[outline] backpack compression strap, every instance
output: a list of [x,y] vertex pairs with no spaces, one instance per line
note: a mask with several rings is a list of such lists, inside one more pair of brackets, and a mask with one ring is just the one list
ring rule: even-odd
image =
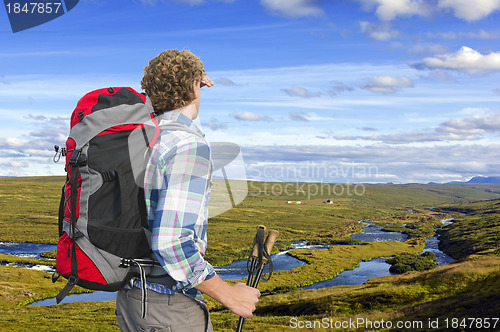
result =
[[76,254],[76,245],[75,241],[76,225],[77,218],[76,215],[78,195],[78,184],[79,166],[83,166],[86,165],[86,155],[81,153],[81,149],[74,150],[68,164],[72,166],[72,170],[70,179],[71,191],[71,210],[70,235],[71,241],[69,242],[68,253],[68,257],[71,257],[71,274],[68,279],[68,283],[55,298],[58,305],[69,293],[79,281]]

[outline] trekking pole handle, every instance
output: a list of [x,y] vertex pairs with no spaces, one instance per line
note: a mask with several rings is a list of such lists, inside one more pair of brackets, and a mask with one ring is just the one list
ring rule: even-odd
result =
[[[256,243],[253,248],[252,255],[253,258],[258,258],[258,244]],[[258,225],[256,228],[258,233],[263,230],[263,231],[265,235],[266,229],[267,228],[263,225]]]
[[[265,265],[269,263],[267,258],[263,257],[261,262],[258,267],[255,277],[252,282],[252,287],[257,288],[257,286],[260,280],[264,270],[265,266]],[[265,245],[267,252],[270,253],[272,249],[276,239],[279,234],[279,232],[275,230],[270,230],[267,239],[266,237]]]
[[[269,230],[268,234],[268,238],[267,236],[264,246],[265,245],[267,252],[270,255],[276,239],[279,234],[280,233],[276,230]],[[264,264],[267,264],[268,263],[268,259],[265,257],[263,257],[262,260]]]

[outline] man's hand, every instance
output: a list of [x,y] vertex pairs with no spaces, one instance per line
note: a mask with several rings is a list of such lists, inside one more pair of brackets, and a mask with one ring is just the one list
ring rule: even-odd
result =
[[231,286],[225,282],[217,275],[208,280],[203,281],[203,282],[195,287],[197,289],[213,298],[225,306],[235,314],[245,318],[252,318],[252,312],[256,309],[256,305],[261,294],[259,290],[245,285],[246,284],[241,283]]
[[213,80],[212,80],[207,76],[206,76],[202,78],[200,82],[200,87],[205,87],[203,86],[211,87],[215,84]]
[[258,303],[260,295],[260,291],[256,288],[250,287],[242,283],[239,283],[231,287],[231,297],[223,304],[236,315],[246,318],[251,318],[253,312],[256,308],[256,304]]

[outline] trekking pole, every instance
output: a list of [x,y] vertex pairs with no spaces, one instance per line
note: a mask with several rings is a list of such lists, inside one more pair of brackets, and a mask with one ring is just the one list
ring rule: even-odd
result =
[[[266,227],[262,225],[257,225],[257,232],[253,241],[253,247],[249,257],[247,263],[248,276],[246,285],[251,287],[253,279],[253,276],[257,270],[259,263],[259,255],[262,260],[263,254],[264,243],[264,239]],[[239,318],[238,326],[236,331],[240,332],[243,325],[245,319],[242,317]]]
[[[269,255],[270,255],[276,239],[279,234],[280,233],[276,230],[269,230],[268,235],[265,242],[265,249]],[[266,258],[267,257],[263,257],[262,262],[258,268],[257,273],[253,282],[252,287],[257,288],[257,286],[261,278],[263,271],[265,267],[268,263],[272,266],[272,263],[270,257]],[[272,272],[272,268],[271,267],[269,277],[264,281],[268,281],[271,276]]]
[[[249,274],[247,282],[247,286],[250,286],[256,288],[261,278],[264,269],[266,264],[270,263],[270,276],[264,281],[268,281],[272,273],[272,262],[270,258],[270,253],[273,247],[275,240],[279,233],[278,231],[274,230],[270,230],[264,244],[260,245],[260,237],[259,231],[265,230],[265,226],[257,226],[257,234],[254,240],[254,245],[253,250],[249,259],[251,262],[251,266],[249,269],[247,261],[247,267]],[[246,319],[240,316],[237,327],[236,332],[241,332],[243,325]],[[255,272],[255,279],[252,277]]]
[[[257,270],[259,262],[263,257],[264,239],[266,227],[262,225],[257,225],[257,232],[254,240],[252,252],[247,263],[247,269],[249,273],[246,285],[251,287],[254,273],[258,271]],[[249,263],[250,261],[250,267],[248,267]],[[260,254],[260,259],[258,258]]]

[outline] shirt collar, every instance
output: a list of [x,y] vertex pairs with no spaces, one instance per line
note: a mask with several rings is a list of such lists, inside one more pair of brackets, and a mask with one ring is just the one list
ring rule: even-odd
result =
[[174,110],[170,111],[168,111],[163,113],[158,116],[159,124],[165,123],[176,122],[181,124],[200,133],[204,138],[206,136],[205,135],[188,116],[184,115],[184,114]]

